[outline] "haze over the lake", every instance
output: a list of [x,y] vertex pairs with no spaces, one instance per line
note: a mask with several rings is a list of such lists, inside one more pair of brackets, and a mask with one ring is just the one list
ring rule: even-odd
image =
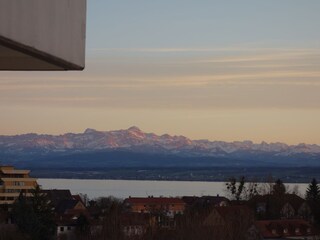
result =
[[[194,196],[217,195],[221,195],[225,196],[227,194],[226,190],[226,186],[224,182],[205,182],[171,181],[144,181],[112,180],[72,179],[40,179],[38,181],[40,185],[46,189],[69,189],[74,194],[87,194],[89,198],[93,198],[113,196],[120,198],[126,198],[130,196],[141,197],[147,197],[151,195],[155,197],[164,196],[172,197],[179,196]],[[307,188],[307,184],[292,184],[285,184],[289,192],[292,192],[292,190],[297,189],[299,194],[303,195]],[[260,183],[260,186],[264,186],[264,183]]]
[[320,27],[320,0],[279,0],[259,1],[254,0],[232,1],[193,1],[189,0],[135,1],[129,0],[119,1],[113,0],[107,1],[89,0],[88,4],[87,63],[85,72],[1,72],[0,77],[0,134],[18,134],[31,132],[57,134],[68,132],[82,132],[88,127],[103,130],[121,129],[136,125],[149,132],[184,135],[193,139],[205,139],[229,141],[250,139],[256,142],[285,142],[293,145],[302,142],[320,144]]

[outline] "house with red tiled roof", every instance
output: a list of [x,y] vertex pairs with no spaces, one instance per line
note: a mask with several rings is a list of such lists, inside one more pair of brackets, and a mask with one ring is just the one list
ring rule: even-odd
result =
[[124,200],[125,207],[129,210],[127,211],[138,213],[161,213],[172,217],[176,215],[177,214],[183,214],[186,205],[184,201],[179,198],[160,197],[156,197],[138,198],[130,197]]
[[262,239],[292,239],[311,240],[315,240],[320,239],[320,235],[313,226],[306,221],[302,219],[283,219],[279,220],[271,220],[255,221],[255,225],[261,235]]

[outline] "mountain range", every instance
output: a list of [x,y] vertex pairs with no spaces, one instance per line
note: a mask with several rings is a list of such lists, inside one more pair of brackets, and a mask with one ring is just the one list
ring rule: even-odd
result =
[[294,156],[304,154],[315,157],[320,155],[320,145],[308,144],[288,145],[284,143],[269,143],[263,142],[258,144],[251,141],[240,141],[230,142],[202,140],[192,140],[183,136],[172,136],[168,134],[161,135],[157,135],[153,133],[146,133],[134,126],[124,130],[106,131],[99,131],[92,129],[87,129],[82,133],[68,133],[61,135],[41,135],[32,133],[28,134],[12,136],[0,136],[0,149],[2,153],[21,154],[38,154],[45,155],[55,153],[73,153],[89,152],[105,150],[119,150],[132,152],[149,153],[174,154],[174,155],[192,157],[196,156],[217,157],[240,156],[244,154],[251,155],[267,154],[273,156]]
[[320,146],[307,144],[290,145],[282,143],[254,143],[250,141],[240,141],[232,142],[201,140],[192,140],[184,136],[158,135],[141,131],[138,127],[131,127],[127,129],[111,131],[99,131],[92,129],[87,129],[82,133],[67,133],[62,135],[30,134],[11,136],[0,136],[0,164],[9,164],[19,168],[31,169],[35,177],[58,178],[129,179],[158,180],[184,180],[217,181],[224,180],[231,176],[239,176],[243,175],[259,179],[270,175],[283,178],[287,181],[304,182],[313,177],[320,177]]

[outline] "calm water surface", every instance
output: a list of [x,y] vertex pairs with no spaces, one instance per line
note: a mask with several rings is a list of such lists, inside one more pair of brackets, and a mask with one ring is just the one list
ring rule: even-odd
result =
[[[225,195],[225,183],[221,182],[198,182],[176,181],[143,181],[121,180],[89,180],[67,179],[38,179],[38,183],[45,189],[70,189],[73,194],[81,193],[86,194],[91,198],[106,196],[114,196],[120,198],[125,198],[129,196],[144,197],[152,195],[155,196],[187,196],[218,195]],[[296,185],[299,187],[300,194],[304,194],[308,184],[286,184],[291,190]]]

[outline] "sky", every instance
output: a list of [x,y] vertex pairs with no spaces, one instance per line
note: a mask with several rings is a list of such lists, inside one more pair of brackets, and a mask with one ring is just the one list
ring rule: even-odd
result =
[[33,132],[37,133],[60,134],[67,132],[82,132],[87,128],[103,130],[125,129],[135,125],[145,131],[160,134],[184,135],[192,139],[204,139],[228,141],[249,140],[256,142],[283,142],[291,144],[308,143],[320,144],[320,4],[320,0],[270,0],[266,1],[246,0],[215,1],[167,0],[158,1],[136,0],[88,0],[86,68],[83,72],[0,72],[0,135],[9,135]]

